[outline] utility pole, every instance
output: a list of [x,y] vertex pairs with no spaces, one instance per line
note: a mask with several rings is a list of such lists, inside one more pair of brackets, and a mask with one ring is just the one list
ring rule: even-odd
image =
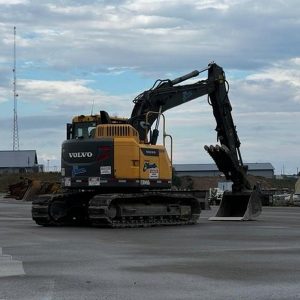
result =
[[16,89],[17,84],[16,73],[16,28],[14,25],[14,57],[13,76],[13,86],[14,104],[13,113],[14,117],[13,122],[13,151],[15,151],[19,150],[19,143],[18,126],[17,107],[17,99],[18,95]]

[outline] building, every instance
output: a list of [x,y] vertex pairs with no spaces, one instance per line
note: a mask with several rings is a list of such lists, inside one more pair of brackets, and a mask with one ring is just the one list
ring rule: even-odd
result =
[[[198,177],[209,176],[209,177],[222,175],[215,164],[174,164],[173,166],[175,169],[177,176],[194,176]],[[274,178],[274,168],[271,163],[245,163],[248,167],[248,174],[256,176],[260,176],[268,178]]]
[[36,150],[20,150],[16,151],[0,151],[0,174],[11,173],[29,173],[42,171],[42,169],[41,165],[38,165]]

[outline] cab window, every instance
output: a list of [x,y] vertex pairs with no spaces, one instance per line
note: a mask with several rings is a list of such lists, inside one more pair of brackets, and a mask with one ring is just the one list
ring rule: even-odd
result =
[[79,123],[74,123],[74,128],[73,137],[79,139],[84,139],[93,138],[94,136],[95,131],[96,127],[96,122],[77,122]]

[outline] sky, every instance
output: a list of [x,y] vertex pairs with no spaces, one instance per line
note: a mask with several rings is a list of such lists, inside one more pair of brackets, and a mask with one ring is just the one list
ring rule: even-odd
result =
[[[269,162],[274,166],[276,174],[294,174],[300,171],[300,9],[299,0],[166,0],[162,1],[154,0],[73,0],[48,1],[32,0],[0,0],[0,150],[13,150],[13,71],[14,26],[16,26],[16,67],[18,102],[17,106],[20,150],[36,149],[39,163],[54,169],[60,169],[60,146],[66,135],[65,125],[74,116],[103,110],[120,117],[129,117],[133,106],[132,100],[143,91],[149,89],[157,79],[173,79],[197,69],[201,70],[213,61],[223,68],[230,86],[229,96],[233,109],[233,117],[241,143],[241,151],[244,162]],[[173,163],[214,163],[202,146],[217,143],[214,118],[206,97],[202,97],[166,112],[166,131],[173,136]],[[204,73],[199,79],[205,79],[208,74]]]

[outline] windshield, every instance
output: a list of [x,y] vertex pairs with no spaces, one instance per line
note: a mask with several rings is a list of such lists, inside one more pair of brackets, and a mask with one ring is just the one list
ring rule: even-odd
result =
[[88,139],[89,138],[93,138],[95,133],[96,123],[96,122],[78,122],[74,123],[74,129],[73,136],[75,139],[78,138]]

